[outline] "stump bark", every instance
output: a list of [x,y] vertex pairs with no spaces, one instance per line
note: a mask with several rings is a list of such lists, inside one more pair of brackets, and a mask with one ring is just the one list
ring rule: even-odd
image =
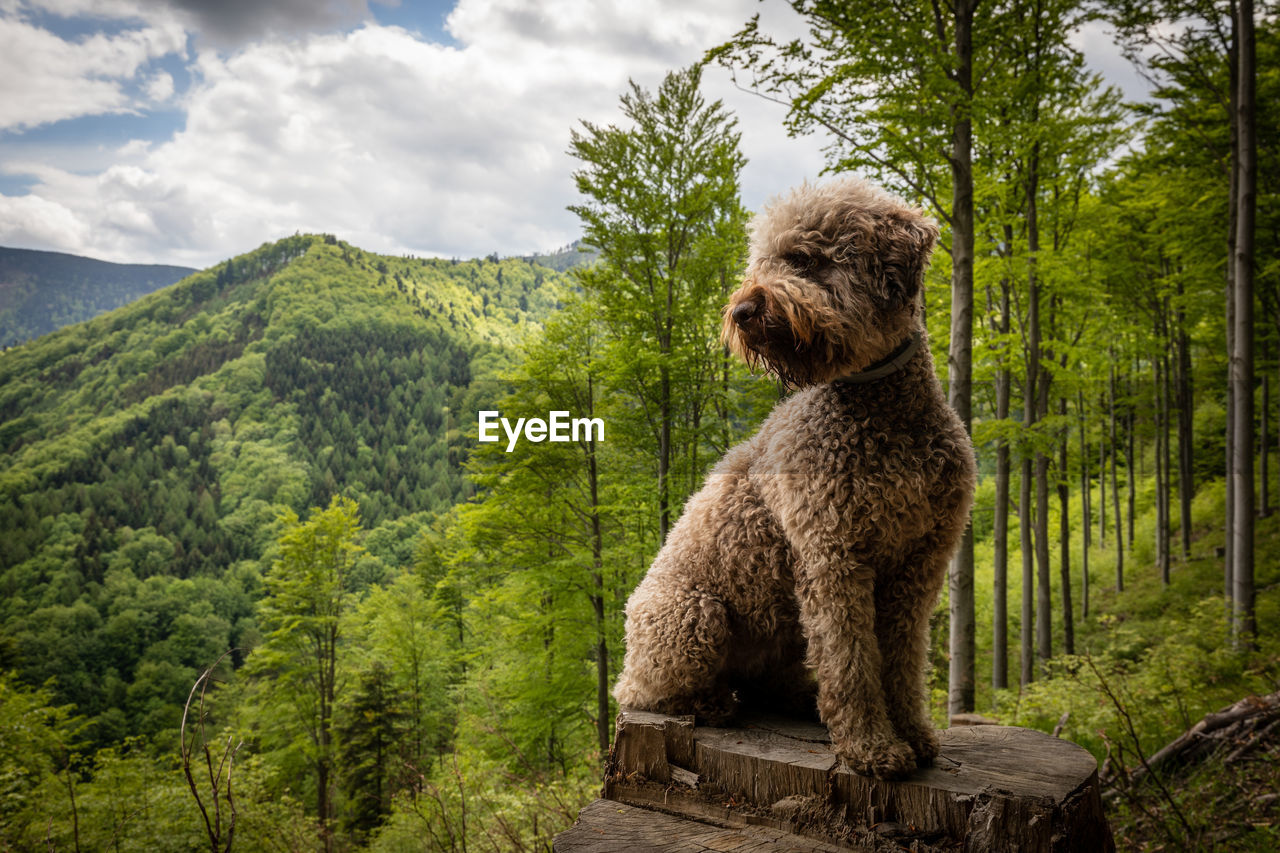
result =
[[1081,747],[1034,730],[994,725],[953,728],[940,732],[941,752],[935,764],[894,782],[860,776],[844,768],[833,754],[825,726],[768,716],[744,719],[738,728],[695,727],[692,719],[623,710],[617,721],[617,732],[600,799],[584,809],[574,827],[556,837],[554,850],[563,853],[615,850],[675,851],[864,850],[1063,851],[1114,851],[1114,843],[1102,810],[1095,759]]

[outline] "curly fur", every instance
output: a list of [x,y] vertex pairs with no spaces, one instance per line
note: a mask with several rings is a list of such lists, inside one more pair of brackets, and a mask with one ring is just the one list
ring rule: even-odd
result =
[[922,327],[919,293],[938,227],[917,210],[866,182],[848,179],[800,188],[773,202],[754,220],[746,279],[725,308],[724,339],[732,349],[800,390],[778,405],[753,437],[727,452],[692,499],[626,606],[626,662],[613,694],[623,707],[694,715],[713,725],[731,718],[739,703],[766,703],[794,712],[816,708],[842,761],[861,774],[896,777],[937,755],[937,738],[927,713],[925,679],[929,618],[969,514],[975,480],[973,450],[963,426],[945,400],[926,344],[897,372],[860,384],[839,379],[885,359]]

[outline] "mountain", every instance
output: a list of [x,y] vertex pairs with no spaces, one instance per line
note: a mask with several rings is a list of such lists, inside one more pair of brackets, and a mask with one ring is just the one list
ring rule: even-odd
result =
[[195,673],[225,649],[253,644],[253,610],[281,512],[326,504],[334,493],[359,499],[369,550],[406,565],[417,529],[467,495],[460,467],[468,451],[470,419],[499,395],[481,384],[500,374],[515,343],[555,307],[561,274],[522,259],[460,262],[374,255],[324,235],[303,235],[268,244],[107,313],[0,353],[0,671],[13,670],[29,685],[54,684],[58,701],[75,704],[99,744],[170,727]]
[[583,241],[579,240],[566,246],[549,253],[541,253],[528,256],[521,256],[524,260],[562,272],[566,272],[574,267],[590,265],[599,258],[599,252],[586,246]]
[[196,272],[193,268],[159,265],[119,264],[63,253],[0,247],[0,346],[11,346],[124,305]]

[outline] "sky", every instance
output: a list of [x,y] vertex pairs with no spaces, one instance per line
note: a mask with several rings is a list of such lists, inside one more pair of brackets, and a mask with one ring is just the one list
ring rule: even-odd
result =
[[[618,104],[630,81],[655,91],[667,72],[690,65],[758,13],[765,33],[798,37],[801,20],[780,0],[276,0],[0,0],[0,246],[64,251],[112,261],[207,266],[295,232],[328,232],[371,252],[464,258],[554,250],[581,236],[576,217],[565,208],[577,202],[568,138],[583,122],[625,124]],[[771,196],[821,173],[823,138],[786,136],[783,108],[734,87],[725,71],[712,67],[704,75],[704,93],[736,114],[748,163],[742,174],[744,204],[756,210]],[[1077,36],[1091,66],[1136,98],[1143,86],[1104,31],[1096,27]]]

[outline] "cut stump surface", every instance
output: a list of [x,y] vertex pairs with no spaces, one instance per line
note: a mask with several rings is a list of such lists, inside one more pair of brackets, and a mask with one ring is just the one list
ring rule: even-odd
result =
[[[761,850],[898,849],[988,851],[1113,851],[1114,844],[1102,810],[1095,759],[1081,747],[1034,730],[992,725],[958,727],[940,732],[941,752],[935,764],[894,782],[863,777],[843,767],[833,754],[825,726],[768,716],[746,718],[738,728],[694,727],[692,719],[623,710],[604,785],[603,798],[650,813],[619,812],[628,818],[610,821],[610,831],[668,815],[677,820],[653,841],[609,848],[577,846],[599,816],[588,806],[573,829],[556,838],[556,851],[651,849],[675,851],[708,849]],[[743,833],[740,847],[679,846],[710,827],[780,833],[772,840]]]

